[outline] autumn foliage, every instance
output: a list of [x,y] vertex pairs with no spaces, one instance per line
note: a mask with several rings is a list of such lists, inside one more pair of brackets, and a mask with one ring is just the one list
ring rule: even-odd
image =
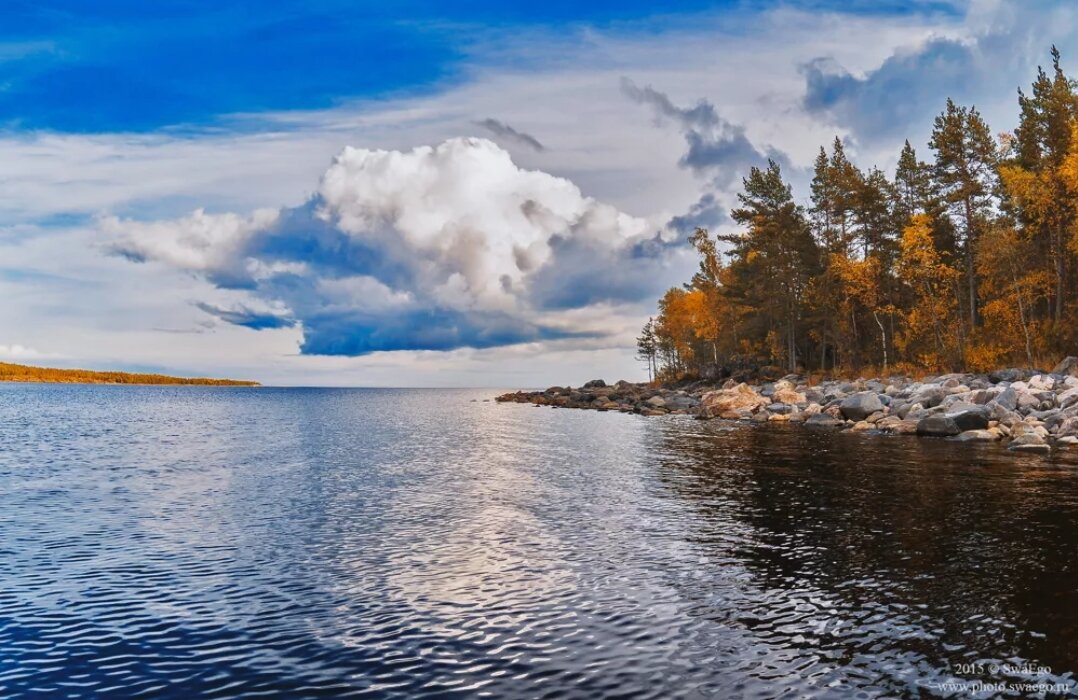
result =
[[1052,48],[1052,71],[1039,70],[1028,95],[1019,90],[1019,127],[994,138],[978,110],[948,101],[936,119],[929,145],[932,162],[921,161],[907,140],[891,177],[876,167],[865,171],[850,161],[840,138],[816,157],[809,202],[797,202],[776,161],[749,171],[730,217],[739,229],[719,236],[698,228],[688,241],[700,255],[699,271],[682,287],[668,290],[639,340],[640,355],[660,378],[692,375],[746,358],[796,371],[947,370],[982,371],[1005,365],[1031,366],[1065,354],[1078,354],[1078,102],[1078,84],[1063,73],[1058,52]]
[[237,380],[202,378],[187,378],[162,375],[76,369],[63,369],[45,368],[0,362],[0,381],[96,384],[139,384],[162,385],[257,386],[259,382]]

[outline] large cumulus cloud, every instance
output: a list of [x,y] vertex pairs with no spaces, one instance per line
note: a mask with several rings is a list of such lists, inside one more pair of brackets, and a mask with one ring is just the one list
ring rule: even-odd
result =
[[243,297],[231,308],[200,301],[197,307],[223,321],[256,329],[301,326],[303,354],[354,355],[393,350],[447,350],[462,347],[492,347],[523,342],[602,335],[603,328],[580,326],[569,311],[600,305],[615,307],[653,298],[676,274],[664,273],[674,250],[646,222],[586,196],[569,180],[515,166],[507,152],[485,139],[452,139],[437,146],[398,151],[346,148],[325,172],[314,195],[302,207],[257,211],[250,215],[195,213],[181,219],[147,222],[107,217],[100,222],[110,251],[137,261],[153,261],[184,270]]

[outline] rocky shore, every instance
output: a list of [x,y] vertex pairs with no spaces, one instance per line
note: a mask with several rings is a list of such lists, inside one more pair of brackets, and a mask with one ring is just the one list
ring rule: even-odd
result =
[[791,422],[815,429],[864,431],[945,438],[962,441],[1002,441],[1010,450],[1040,452],[1078,445],[1078,357],[1067,357],[1050,372],[1025,369],[1007,369],[987,374],[954,373],[917,380],[903,376],[824,381],[812,386],[803,376],[791,374],[774,381],[751,383],[728,380],[720,386],[702,381],[674,388],[622,381],[608,386],[603,380],[592,380],[580,388],[554,386],[543,391],[507,393],[495,399],[500,402],[528,403],[543,406],[629,412],[647,416],[679,415],[759,422]]

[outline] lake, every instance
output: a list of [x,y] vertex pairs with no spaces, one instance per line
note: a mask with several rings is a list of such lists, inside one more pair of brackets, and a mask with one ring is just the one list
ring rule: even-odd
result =
[[1053,698],[1078,692],[1078,451],[1045,457],[941,440],[813,432],[800,428],[484,403],[500,391],[89,386],[0,384],[0,698],[30,695],[88,697],[634,697],[900,697],[1028,695],[1032,683]]

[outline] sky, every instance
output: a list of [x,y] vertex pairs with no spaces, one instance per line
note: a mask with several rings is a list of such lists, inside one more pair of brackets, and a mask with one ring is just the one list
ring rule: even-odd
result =
[[688,279],[696,263],[685,239],[694,226],[731,232],[728,214],[746,170],[774,158],[804,202],[816,150],[839,136],[858,165],[892,170],[905,138],[927,159],[930,124],[948,97],[978,107],[996,132],[1014,129],[1018,93],[1058,44],[1065,68],[1078,73],[1078,7],[1069,2],[997,0],[714,2],[523,2],[459,0],[256,2],[15,0],[0,5],[0,362],[249,378],[280,385],[537,387],[596,378],[642,380],[647,370],[634,359],[634,339],[664,290]]

